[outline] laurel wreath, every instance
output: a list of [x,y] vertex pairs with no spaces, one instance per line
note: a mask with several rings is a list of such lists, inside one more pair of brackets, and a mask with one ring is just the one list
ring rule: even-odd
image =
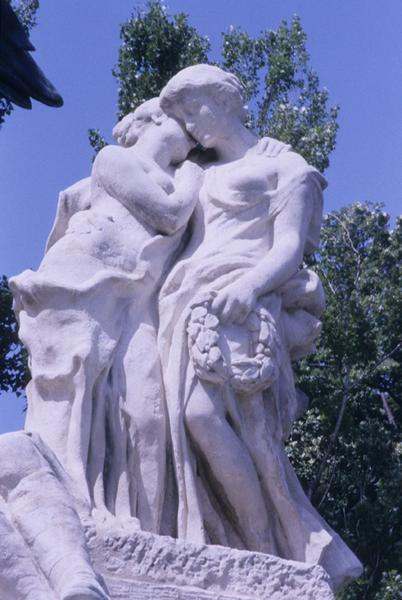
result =
[[189,351],[196,375],[203,380],[218,384],[228,383],[235,391],[242,394],[253,393],[270,387],[279,376],[279,355],[281,343],[272,315],[267,308],[260,304],[250,313],[244,325],[249,337],[250,354],[243,357],[234,357],[228,350],[229,344],[225,342],[224,337],[230,335],[221,324],[218,317],[214,314],[211,308],[212,301],[214,296],[212,294],[208,299],[192,305],[187,327]]

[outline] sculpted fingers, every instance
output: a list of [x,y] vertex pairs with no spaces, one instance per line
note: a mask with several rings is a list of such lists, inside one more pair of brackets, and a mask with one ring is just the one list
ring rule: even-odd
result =
[[124,146],[126,147],[130,147],[134,145],[138,138],[138,134],[135,130],[131,129],[129,129],[126,134],[124,142]]
[[212,309],[215,314],[223,321],[227,321],[231,319],[232,314],[235,309],[237,299],[227,291],[220,291],[212,303]]
[[228,319],[234,323],[243,324],[246,320],[252,308],[252,303],[248,300],[235,299],[231,310]]
[[223,321],[231,322],[244,323],[254,304],[253,299],[247,294],[242,293],[241,289],[233,289],[229,287],[229,288],[218,293],[218,294],[212,303],[212,309],[217,316]]
[[223,321],[232,321],[234,320],[234,316],[236,313],[238,309],[238,300],[235,298],[229,296],[227,299],[223,308],[221,311],[221,316]]
[[266,138],[266,142],[265,155],[269,156],[273,158],[277,157],[281,153],[290,149],[291,147],[290,145],[282,142],[273,138]]
[[216,296],[212,303],[211,307],[214,313],[218,315],[218,316],[221,315],[227,299],[227,295],[223,292],[219,292]]
[[132,123],[134,119],[133,113],[130,113],[117,123],[113,129],[112,133],[115,140],[118,144],[124,147],[130,146],[133,142],[132,137],[132,133],[130,136],[130,130]]

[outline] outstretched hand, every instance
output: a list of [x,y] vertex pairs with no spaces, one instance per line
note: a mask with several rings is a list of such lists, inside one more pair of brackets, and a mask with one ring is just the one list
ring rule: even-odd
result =
[[265,144],[264,154],[269,157],[274,158],[278,156],[278,155],[291,149],[291,146],[276,139],[268,137],[264,138]]
[[251,289],[248,285],[244,285],[240,280],[229,285],[217,293],[217,294],[211,305],[212,311],[223,321],[232,322],[241,324],[244,323],[248,316],[255,306],[257,298],[255,291]]
[[137,135],[134,135],[131,129],[132,124],[134,120],[134,114],[135,113],[131,112],[118,122],[113,129],[113,136],[117,143],[121,146],[125,147],[129,147],[133,145],[137,139]]

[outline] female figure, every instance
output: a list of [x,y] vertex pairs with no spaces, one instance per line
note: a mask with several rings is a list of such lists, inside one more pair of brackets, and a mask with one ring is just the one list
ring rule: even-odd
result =
[[20,323],[20,336],[29,351],[32,380],[27,388],[28,402],[26,430],[39,433],[44,442],[53,450],[67,471],[103,517],[111,513],[123,521],[138,517],[143,528],[158,531],[162,508],[165,467],[165,417],[156,341],[156,313],[154,297],[161,277],[180,242],[184,228],[198,197],[199,168],[189,162],[177,169],[178,164],[185,160],[194,143],[178,123],[164,114],[155,98],[145,103],[135,111],[130,127],[133,146],[129,148],[109,146],[100,152],[93,166],[89,201],[86,210],[79,210],[65,223],[55,227],[49,248],[37,272],[27,271],[10,280]]
[[276,554],[285,558],[322,564],[330,573],[336,585],[360,571],[359,561],[321,518],[307,499],[286,456],[283,445],[292,422],[300,411],[291,368],[291,358],[306,354],[319,330],[318,317],[323,307],[322,289],[316,276],[308,271],[299,271],[303,255],[317,247],[321,218],[323,177],[286,146],[272,157],[270,138],[259,140],[243,125],[244,112],[240,84],[236,77],[212,66],[198,65],[183,70],[171,79],[161,94],[161,105],[166,113],[176,118],[201,145],[216,151],[217,161],[206,170],[191,242],[167,278],[160,295],[160,348],[173,448],[173,459],[178,493],[177,536],[194,541],[215,543]]

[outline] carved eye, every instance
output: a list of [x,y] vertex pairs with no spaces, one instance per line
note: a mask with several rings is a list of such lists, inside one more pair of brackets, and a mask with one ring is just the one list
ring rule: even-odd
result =
[[199,101],[195,99],[187,103],[186,110],[187,115],[191,116],[194,115],[199,114],[200,109],[201,105]]

